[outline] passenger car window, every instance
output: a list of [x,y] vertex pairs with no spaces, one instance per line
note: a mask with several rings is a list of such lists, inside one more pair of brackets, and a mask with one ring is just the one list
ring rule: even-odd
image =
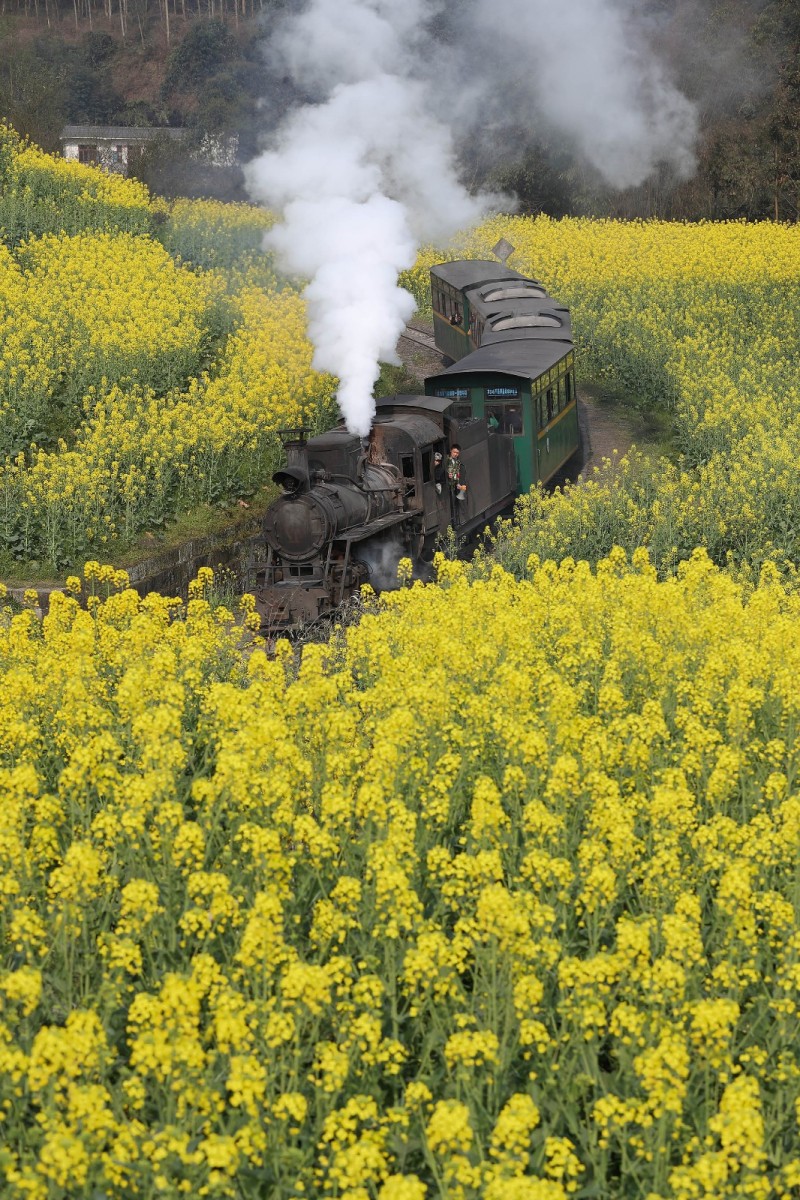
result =
[[524,423],[522,409],[519,403],[492,403],[486,405],[486,415],[489,428],[492,429],[492,418],[497,421],[495,432],[513,436],[522,436],[524,432]]

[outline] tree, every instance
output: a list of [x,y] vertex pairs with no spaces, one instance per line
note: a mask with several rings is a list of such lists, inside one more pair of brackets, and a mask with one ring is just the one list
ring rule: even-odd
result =
[[166,100],[175,91],[197,90],[208,84],[237,54],[237,46],[234,36],[219,19],[194,23],[181,42],[170,54],[162,87],[162,94]]

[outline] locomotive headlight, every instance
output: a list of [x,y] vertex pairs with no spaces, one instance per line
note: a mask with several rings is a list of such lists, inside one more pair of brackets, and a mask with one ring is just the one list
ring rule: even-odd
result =
[[288,466],[273,473],[272,480],[281,487],[286,495],[295,495],[305,490],[309,485],[308,475],[301,468]]

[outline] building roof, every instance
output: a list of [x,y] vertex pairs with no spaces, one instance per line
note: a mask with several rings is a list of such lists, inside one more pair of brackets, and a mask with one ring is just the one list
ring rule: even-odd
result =
[[573,349],[571,341],[559,341],[534,338],[519,339],[498,341],[483,345],[475,351],[457,361],[443,371],[427,378],[426,386],[445,378],[477,372],[487,372],[509,375],[532,381],[551,368]]
[[177,140],[185,136],[186,130],[182,128],[166,127],[130,127],[108,126],[78,125],[68,125],[63,128],[60,138],[61,142],[82,139],[105,140],[116,142],[146,141],[162,135]]

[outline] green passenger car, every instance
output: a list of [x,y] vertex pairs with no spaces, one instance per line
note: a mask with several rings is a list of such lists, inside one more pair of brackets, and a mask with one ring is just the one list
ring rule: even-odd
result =
[[454,415],[463,420],[486,418],[492,435],[513,437],[520,492],[538,483],[547,483],[580,448],[574,357],[569,311],[546,294],[544,287],[497,262],[467,260],[442,264],[431,269],[431,286],[436,344],[454,363],[442,372],[426,379],[426,394],[451,398]]

